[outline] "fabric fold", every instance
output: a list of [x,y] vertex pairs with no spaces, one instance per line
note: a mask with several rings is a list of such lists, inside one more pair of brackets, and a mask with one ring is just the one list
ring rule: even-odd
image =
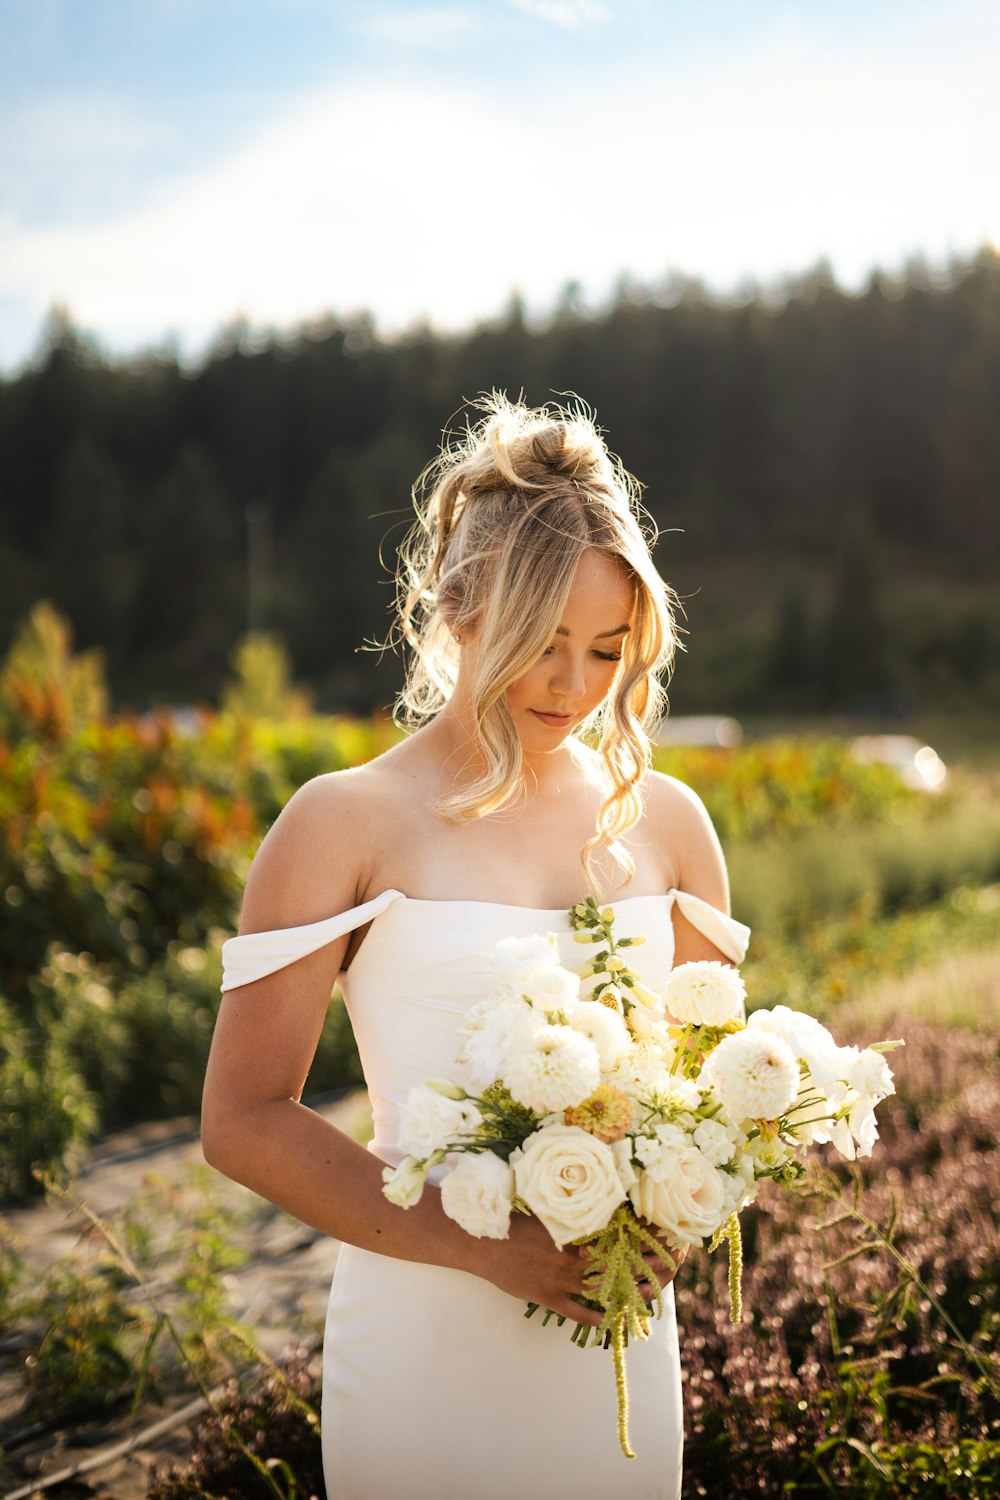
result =
[[678,888],[674,888],[666,894],[673,896],[683,915],[722,952],[735,964],[741,963],[746,954],[751,934],[750,927],[723,913],[702,898]]
[[281,969],[374,919],[397,900],[405,899],[402,892],[390,888],[364,904],[314,923],[232,937],[222,945],[223,975],[221,987],[223,992],[244,986]]

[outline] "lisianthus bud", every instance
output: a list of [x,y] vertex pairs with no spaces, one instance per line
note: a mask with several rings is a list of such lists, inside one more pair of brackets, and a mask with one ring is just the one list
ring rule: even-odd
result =
[[467,1093],[459,1084],[447,1079],[428,1079],[427,1086],[446,1098],[456,1101],[461,1101],[468,1097]]
[[610,925],[615,919],[615,912],[613,906],[607,906],[601,910],[601,920],[605,923]]

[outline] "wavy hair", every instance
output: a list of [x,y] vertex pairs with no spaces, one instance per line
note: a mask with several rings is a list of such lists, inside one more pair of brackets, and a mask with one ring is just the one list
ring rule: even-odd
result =
[[416,517],[399,550],[395,629],[412,651],[393,715],[398,726],[412,730],[431,720],[450,698],[459,673],[455,632],[475,631],[478,639],[477,671],[471,690],[473,716],[486,766],[480,777],[436,801],[435,810],[455,822],[480,817],[511,803],[524,790],[523,755],[505,693],[549,646],[564,612],[578,561],[590,549],[622,563],[634,584],[635,606],[631,631],[624,639],[621,664],[606,700],[573,732],[597,746],[610,779],[611,791],[599,809],[594,837],[582,847],[581,860],[588,883],[597,888],[592,862],[597,846],[604,845],[632,878],[635,861],[616,843],[642,816],[640,785],[652,761],[649,734],[668,701],[660,676],[671,671],[679,642],[675,611],[679,598],[656,570],[650,553],[659,533],[640,501],[641,486],[608,450],[591,411],[582,403],[531,408],[496,391],[468,404],[485,415],[473,426],[467,414],[464,436],[446,434],[441,449],[412,487]]

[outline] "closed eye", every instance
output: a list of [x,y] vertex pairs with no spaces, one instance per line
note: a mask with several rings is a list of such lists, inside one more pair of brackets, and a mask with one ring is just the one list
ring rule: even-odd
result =
[[[599,660],[610,662],[617,662],[621,660],[621,653],[606,653],[595,650],[591,653]],[[542,656],[546,657],[551,654],[554,648],[550,646],[543,651]]]

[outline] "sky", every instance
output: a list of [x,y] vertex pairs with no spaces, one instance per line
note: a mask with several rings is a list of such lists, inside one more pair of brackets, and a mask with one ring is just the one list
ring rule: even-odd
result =
[[499,316],[515,291],[542,318],[568,281],[580,283],[584,305],[600,308],[622,274],[664,287],[672,276],[698,277],[715,293],[737,295],[827,262],[841,286],[858,289],[876,266],[891,273],[919,254],[936,267],[1000,240],[1000,6],[989,0],[465,0],[0,0],[0,370],[12,374],[38,350],[47,312],[58,304],[110,354],[165,348],[197,361],[227,323],[242,318],[261,331],[368,311],[387,337],[423,323],[453,331]]

